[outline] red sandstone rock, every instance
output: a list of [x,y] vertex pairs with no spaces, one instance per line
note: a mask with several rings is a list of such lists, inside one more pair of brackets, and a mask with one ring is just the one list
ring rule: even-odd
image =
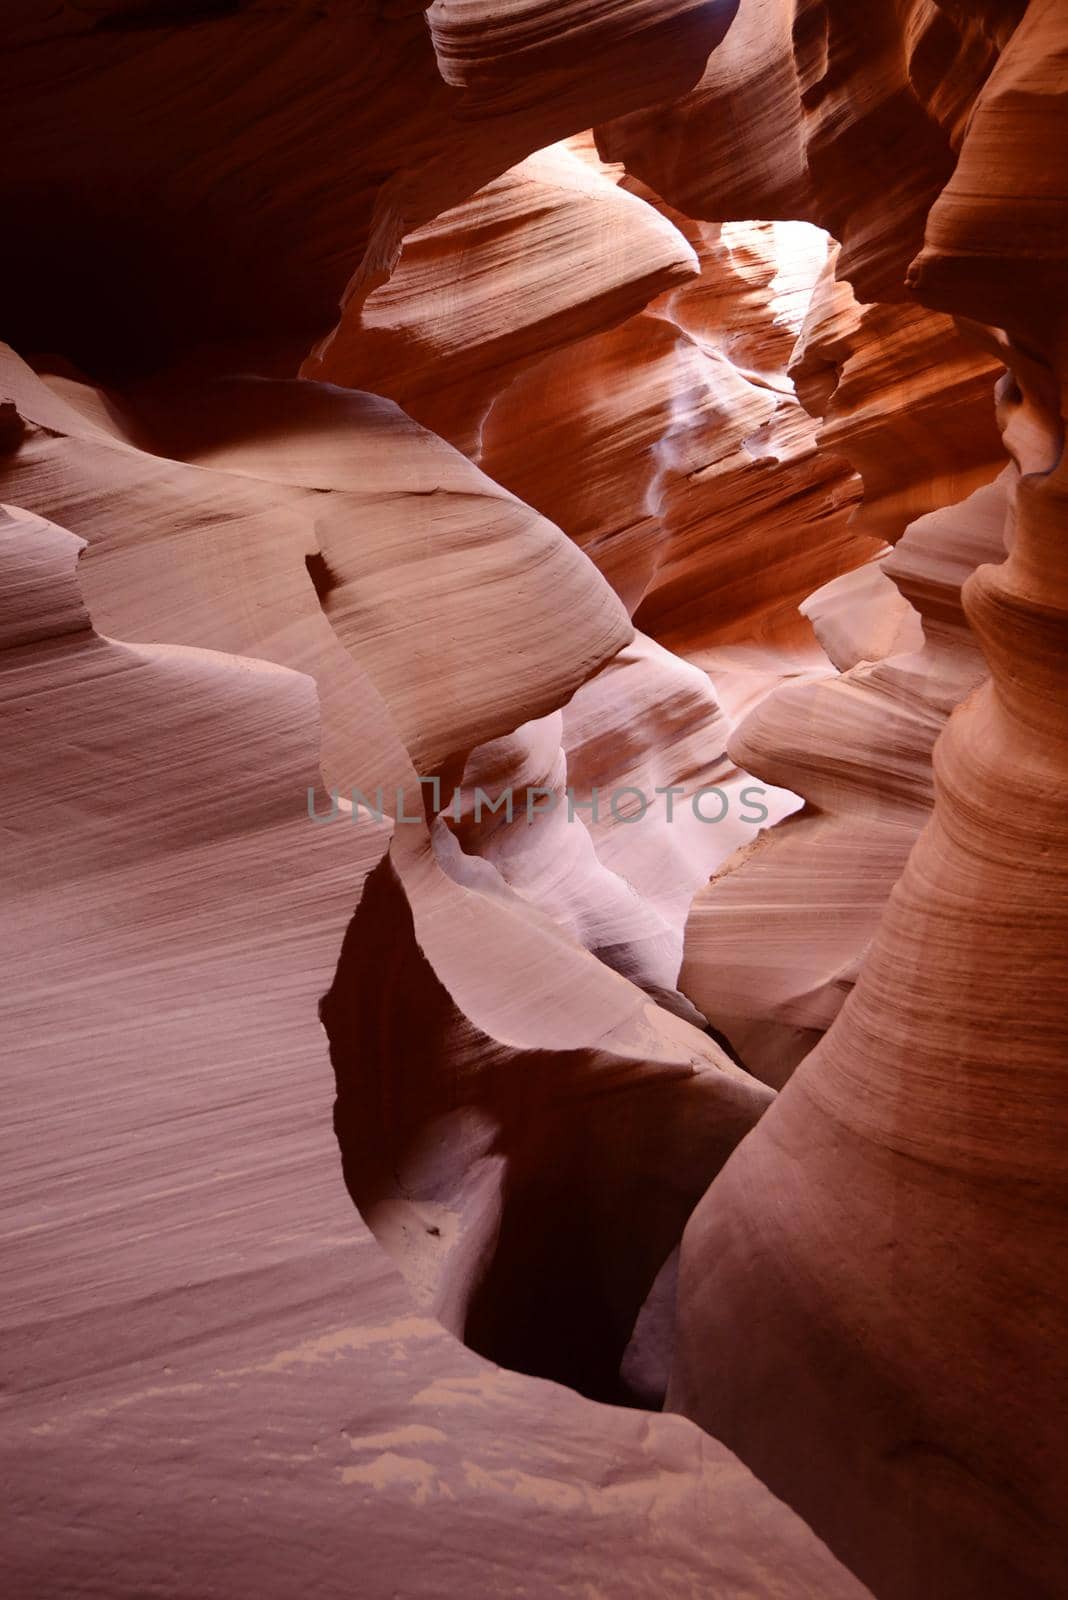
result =
[[693,246],[702,271],[621,327],[548,356],[499,395],[484,426],[482,463],[488,472],[543,511],[580,542],[654,638],[688,656],[711,642],[803,633],[797,605],[814,587],[874,554],[878,543],[847,531],[857,486],[845,463],[816,449],[817,429],[797,402],[786,370],[827,245],[813,229],[769,226],[700,227],[669,211]]
[[[75,0],[50,10],[8,6],[0,172],[8,351],[0,362],[0,490],[19,504],[0,524],[0,702],[6,937],[4,1122],[11,1589],[16,1595],[349,1595],[715,1595],[1057,1600],[1068,1589],[1058,1523],[1065,1494],[1064,1095],[1065,398],[1066,27],[1060,0],[600,0],[197,0]],[[732,810],[711,827],[689,805],[710,784],[732,802],[767,789],[767,827]],[[480,786],[510,787],[517,816],[477,816]],[[666,1393],[693,1421],[599,1406],[584,1394],[657,1410]],[[663,790],[637,819],[608,800]],[[330,1138],[328,1044],[339,1094]]]
[[957,506],[918,520],[882,567],[918,605],[923,635],[891,633],[890,648],[878,656],[870,647],[838,677],[776,688],[741,724],[729,746],[734,759],[766,782],[794,788],[807,801],[805,809],[730,860],[693,901],[680,985],[760,1077],[779,1087],[834,1020],[851,988],[890,893],[933,803],[932,748],[950,713],[984,678],[984,664],[960,610],[960,586],[982,560],[997,560],[1004,550],[1005,488],[999,481]]
[[353,294],[346,303],[339,327],[303,366],[303,375],[389,395],[419,421],[479,459],[483,424],[496,395],[509,386],[521,370],[557,346],[570,344],[639,312],[654,295],[697,273],[697,261],[683,236],[654,209],[629,195],[563,145],[536,154],[443,216],[408,236],[390,279],[367,296]]
[[[396,733],[383,727],[381,700],[421,774],[431,775],[453,757],[557,705],[632,636],[625,614],[597,573],[559,532],[382,399],[309,384],[240,379],[191,391],[151,385],[124,402],[60,380],[51,388],[8,352],[1,381],[25,426],[12,454],[0,458],[0,488],[8,497],[42,513],[50,507],[89,543],[83,579],[101,625],[121,637],[185,642],[268,659],[314,674],[324,699],[324,769],[328,785],[396,788]],[[506,658],[510,667],[503,691],[496,672]]]
[[[901,300],[907,266],[923,242],[927,214],[952,173],[973,103],[1024,12],[1026,0],[983,0],[971,7],[954,0],[872,0],[861,17],[852,0],[748,0],[721,48],[710,57],[700,84],[676,103],[641,110],[597,131],[605,159],[619,161],[669,202],[693,216],[715,221],[746,217],[806,219],[825,228],[843,244],[842,271],[863,301]],[[1057,0],[1047,0],[1045,10],[1053,20]],[[1052,65],[1045,82],[1057,81]]]
[[305,675],[199,650],[122,644],[93,633],[72,576],[78,541],[21,510],[0,526],[0,720],[4,743],[5,908],[12,919],[2,1020],[9,1044],[3,1117],[6,1290],[0,1329],[8,1383],[3,1452],[7,1492],[3,1564],[10,1594],[208,1594],[221,1580],[238,1600],[279,1600],[308,1585],[323,1596],[484,1593],[563,1593],[610,1578],[615,1593],[689,1595],[695,1581],[714,1589],[788,1582],[798,1595],[861,1600],[864,1591],[726,1450],[685,1422],[594,1406],[556,1386],[501,1371],[460,1348],[414,1300],[344,1198],[329,1123],[329,1059],[315,1015],[363,879],[384,850],[385,829],[366,823],[314,829],[305,816],[305,787],[316,784],[316,691]]
[[[1056,473],[1020,483],[1015,546],[1006,564],[981,568],[969,583],[969,608],[995,675],[953,718],[937,749],[938,803],[892,896],[854,991],[836,1024],[794,1075],[772,1112],[702,1202],[686,1233],[680,1279],[680,1336],[670,1400],[735,1447],[822,1532],[878,1595],[907,1597],[927,1586],[941,1595],[1062,1594],[1066,1577],[1058,1514],[1068,1480],[1061,1415],[1065,1401],[1063,1268],[1066,1179],[1058,1083],[1065,1050],[1063,932],[1066,850],[1058,738],[1063,728],[1064,485]],[[772,1411],[759,1402],[789,1373],[790,1398]]]
[[[1068,846],[1063,809],[1066,633],[1063,314],[1051,288],[1065,261],[1048,228],[1066,188],[1060,121],[1065,99],[1063,9],[1031,7],[974,105],[951,194],[936,204],[910,283],[938,308],[1009,329],[986,336],[1013,371],[1000,393],[1006,443],[1024,472],[1009,497],[1005,561],[979,566],[964,586],[964,604],[992,674],[955,712],[935,748],[935,812],[915,843],[840,1016],[701,1203],[686,1232],[679,1275],[679,1334],[670,1400],[726,1439],[801,1510],[881,1597],[1061,1596],[1068,1582],[1059,1510],[1068,1488],[1062,1417],[1068,1390],[1065,1361],[1063,1097],[1060,1092],[1065,1045],[1064,911]],[[995,487],[917,524],[931,544],[899,560],[901,590],[932,612],[927,651],[943,652],[956,623],[943,580],[994,504]],[[1010,238],[1009,175],[1022,156],[1024,125],[1035,190]]]
[[894,544],[914,518],[961,499],[996,476],[1006,462],[991,398],[1002,364],[961,334],[950,319],[917,306],[858,306],[847,284],[833,282],[836,252],[816,289],[789,372],[805,407],[823,420],[818,442],[824,449],[844,456],[864,480],[864,496],[852,528]]

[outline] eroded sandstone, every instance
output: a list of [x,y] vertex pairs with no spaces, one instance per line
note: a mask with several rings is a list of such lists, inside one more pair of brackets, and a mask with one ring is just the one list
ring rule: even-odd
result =
[[0,692],[6,948],[3,1209],[10,1592],[22,1596],[365,1595],[679,1595],[1057,1600],[1065,1591],[1065,1001],[1065,250],[1068,36],[1059,0],[686,0],[82,1],[8,7],[0,202],[8,226],[0,406]]

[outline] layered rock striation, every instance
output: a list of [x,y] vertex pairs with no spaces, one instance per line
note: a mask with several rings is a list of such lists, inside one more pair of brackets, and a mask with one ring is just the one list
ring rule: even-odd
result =
[[737,0],[417,0],[216,3],[80,0],[46,10],[9,6],[0,195],[9,229],[0,383],[0,686],[6,949],[3,1197],[11,1522],[4,1549],[14,1595],[343,1595],[695,1595],[1057,1600],[1064,1592],[1065,1198],[1065,464],[1068,32],[1058,0]]

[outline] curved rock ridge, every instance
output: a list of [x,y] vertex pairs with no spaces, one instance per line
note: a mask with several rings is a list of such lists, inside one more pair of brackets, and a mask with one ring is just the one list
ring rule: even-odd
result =
[[[568,778],[581,802],[599,798],[598,814],[588,824],[600,862],[620,875],[670,929],[670,981],[677,982],[685,921],[695,890],[738,845],[798,806],[797,797],[790,791],[757,784],[729,758],[726,747],[733,721],[717,700],[707,675],[641,635],[576,692],[562,714]],[[601,958],[616,964],[606,951]]]
[[720,863],[769,820],[786,814],[799,803],[793,794],[753,784],[725,754],[732,722],[722,713],[706,674],[641,635],[576,692],[564,710],[472,751],[464,771],[459,799],[442,812],[465,852],[491,862],[512,890],[551,916],[566,933],[674,1012],[703,1027],[705,1020],[676,989],[685,921],[694,893]]
[[910,268],[909,285],[924,303],[1010,332],[1030,357],[1044,352],[1063,303],[1064,265],[1063,216],[1068,200],[1068,159],[1064,156],[1068,129],[1068,45],[1063,8],[1054,0],[1030,0],[1010,48],[1004,52],[975,106],[955,170],[930,211],[920,254]]
[[496,399],[484,429],[482,464],[493,477],[555,519],[590,554],[651,636],[684,656],[711,644],[743,639],[805,636],[797,605],[815,586],[869,557],[879,544],[846,531],[858,488],[846,465],[816,448],[817,429],[797,402],[786,369],[828,246],[815,229],[758,223],[718,227],[697,225],[638,189],[690,239],[701,275],[660,296],[624,326],[553,354],[526,371]]
[[617,328],[552,353],[522,374],[496,400],[484,426],[481,462],[488,474],[560,525],[592,559],[632,614],[640,603],[656,571],[665,535],[658,514],[658,486],[672,421],[673,397],[697,362],[684,347],[674,327],[652,314],[639,314]]
[[[619,90],[631,89],[656,100],[663,98],[650,74],[658,68],[664,79],[684,74],[694,60],[703,60],[723,39],[738,12],[738,0],[673,0],[667,7],[658,0],[612,0],[594,7],[586,0],[519,0],[504,9],[493,0],[432,0],[427,17],[439,67],[445,82],[471,91],[477,105],[526,104],[549,91],[557,103],[578,87],[567,82],[578,60],[597,58],[599,71],[610,76]],[[588,92],[575,103],[586,103]]]
[[[1024,13],[1028,0],[984,0],[966,7],[957,0],[871,0],[860,24],[853,0],[747,0],[721,48],[710,56],[700,84],[678,101],[633,113],[597,130],[600,151],[689,215],[715,221],[751,216],[814,221],[843,243],[841,270],[864,302],[905,299],[905,273],[923,242],[928,213],[952,175],[975,101]],[[1022,160],[1033,150],[1021,128],[1017,138]],[[1047,26],[1055,26],[1056,0],[1046,0]],[[1052,65],[1045,84],[1057,82]],[[966,310],[959,302],[941,309]]]
[[662,449],[658,504],[667,539],[653,580],[636,615],[637,624],[685,655],[712,645],[752,639],[794,641],[808,637],[797,606],[813,587],[865,560],[876,548],[872,541],[853,537],[849,520],[859,486],[843,462],[817,448],[817,431],[797,401],[787,367],[827,253],[828,239],[805,224],[743,222],[716,227],[688,224],[703,270],[700,278],[661,299],[660,312],[677,325],[688,349],[698,350],[711,404],[695,405],[685,387],[673,399],[673,425]]
[[[305,786],[317,784],[315,689],[308,677],[266,664],[187,648],[122,644],[93,632],[72,572],[80,541],[30,512],[0,513],[0,722],[6,755],[0,811],[6,836],[19,842],[0,864],[15,931],[1,1011],[5,1038],[18,1040],[3,1085],[5,1294],[0,1333],[8,1379],[3,1456],[9,1491],[3,1560],[11,1594],[207,1594],[223,1569],[236,1600],[281,1600],[306,1584],[323,1596],[362,1595],[516,1593],[537,1572],[536,1593],[571,1593],[606,1582],[624,1596],[771,1585],[786,1571],[797,1595],[862,1600],[866,1592],[727,1450],[686,1422],[592,1405],[556,1386],[501,1371],[464,1350],[424,1313],[353,1213],[338,1179],[329,1128],[329,1059],[314,1013],[363,880],[382,854],[388,830],[370,823],[315,830],[304,815]],[[635,1514],[645,1531],[631,1550]]]
[[641,310],[653,296],[698,272],[697,260],[685,239],[668,221],[563,144],[539,152],[404,240],[400,259],[389,280],[366,297],[350,296],[337,329],[302,367],[303,375],[389,395],[420,421],[478,460],[483,422],[495,398],[525,366],[554,347],[580,340]]
[[[741,723],[727,747],[734,760],[766,782],[789,787],[804,797],[805,808],[735,855],[696,897],[690,910],[680,987],[732,1043],[752,1072],[779,1087],[830,1026],[850,991],[892,889],[933,804],[932,749],[949,715],[983,680],[987,668],[960,610],[961,586],[980,564],[1004,555],[1004,525],[1014,474],[1010,470],[964,502],[917,520],[888,559],[837,581],[808,603],[813,625],[842,671],[840,676],[775,688]],[[843,641],[837,622],[837,606],[845,601],[854,633]],[[834,618],[824,626],[823,605],[836,604]]]
[[123,399],[63,379],[47,384],[8,351],[1,384],[24,424],[11,452],[0,457],[0,490],[34,510],[51,510],[89,543],[82,581],[103,628],[130,639],[183,642],[275,661],[315,675],[324,705],[323,769],[329,787],[396,790],[399,736],[421,775],[432,775],[454,757],[556,706],[633,636],[625,614],[594,568],[567,538],[384,399],[298,381],[236,380],[184,390],[153,384]]
[[863,479],[864,497],[854,516],[853,529],[894,545],[913,519],[962,499],[1001,472],[1006,458],[992,402],[996,382],[1003,374],[1002,361],[956,327],[952,319],[916,305],[858,305],[848,282],[833,277],[841,255],[834,250],[814,291],[789,371],[803,406],[824,422],[817,437],[822,448],[845,457]]

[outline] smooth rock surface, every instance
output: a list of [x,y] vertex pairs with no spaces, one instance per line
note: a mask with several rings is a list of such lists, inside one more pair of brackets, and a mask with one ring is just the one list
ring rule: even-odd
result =
[[330,1067],[314,1004],[327,985],[359,887],[386,845],[386,830],[364,822],[316,830],[305,815],[305,786],[317,783],[315,686],[291,671],[198,650],[124,645],[93,633],[73,578],[78,540],[20,510],[0,528],[0,716],[4,729],[5,899],[15,936],[3,1009],[4,1039],[20,1042],[5,1071],[3,1214],[8,1277],[0,1335],[7,1378],[3,1456],[8,1502],[2,1561],[9,1595],[146,1595],[291,1596],[296,1588],[382,1600],[397,1593],[585,1594],[609,1581],[615,1593],[860,1596],[865,1592],[727,1451],[686,1422],[595,1406],[553,1385],[503,1372],[463,1350],[420,1308],[346,1202],[329,1125]]

